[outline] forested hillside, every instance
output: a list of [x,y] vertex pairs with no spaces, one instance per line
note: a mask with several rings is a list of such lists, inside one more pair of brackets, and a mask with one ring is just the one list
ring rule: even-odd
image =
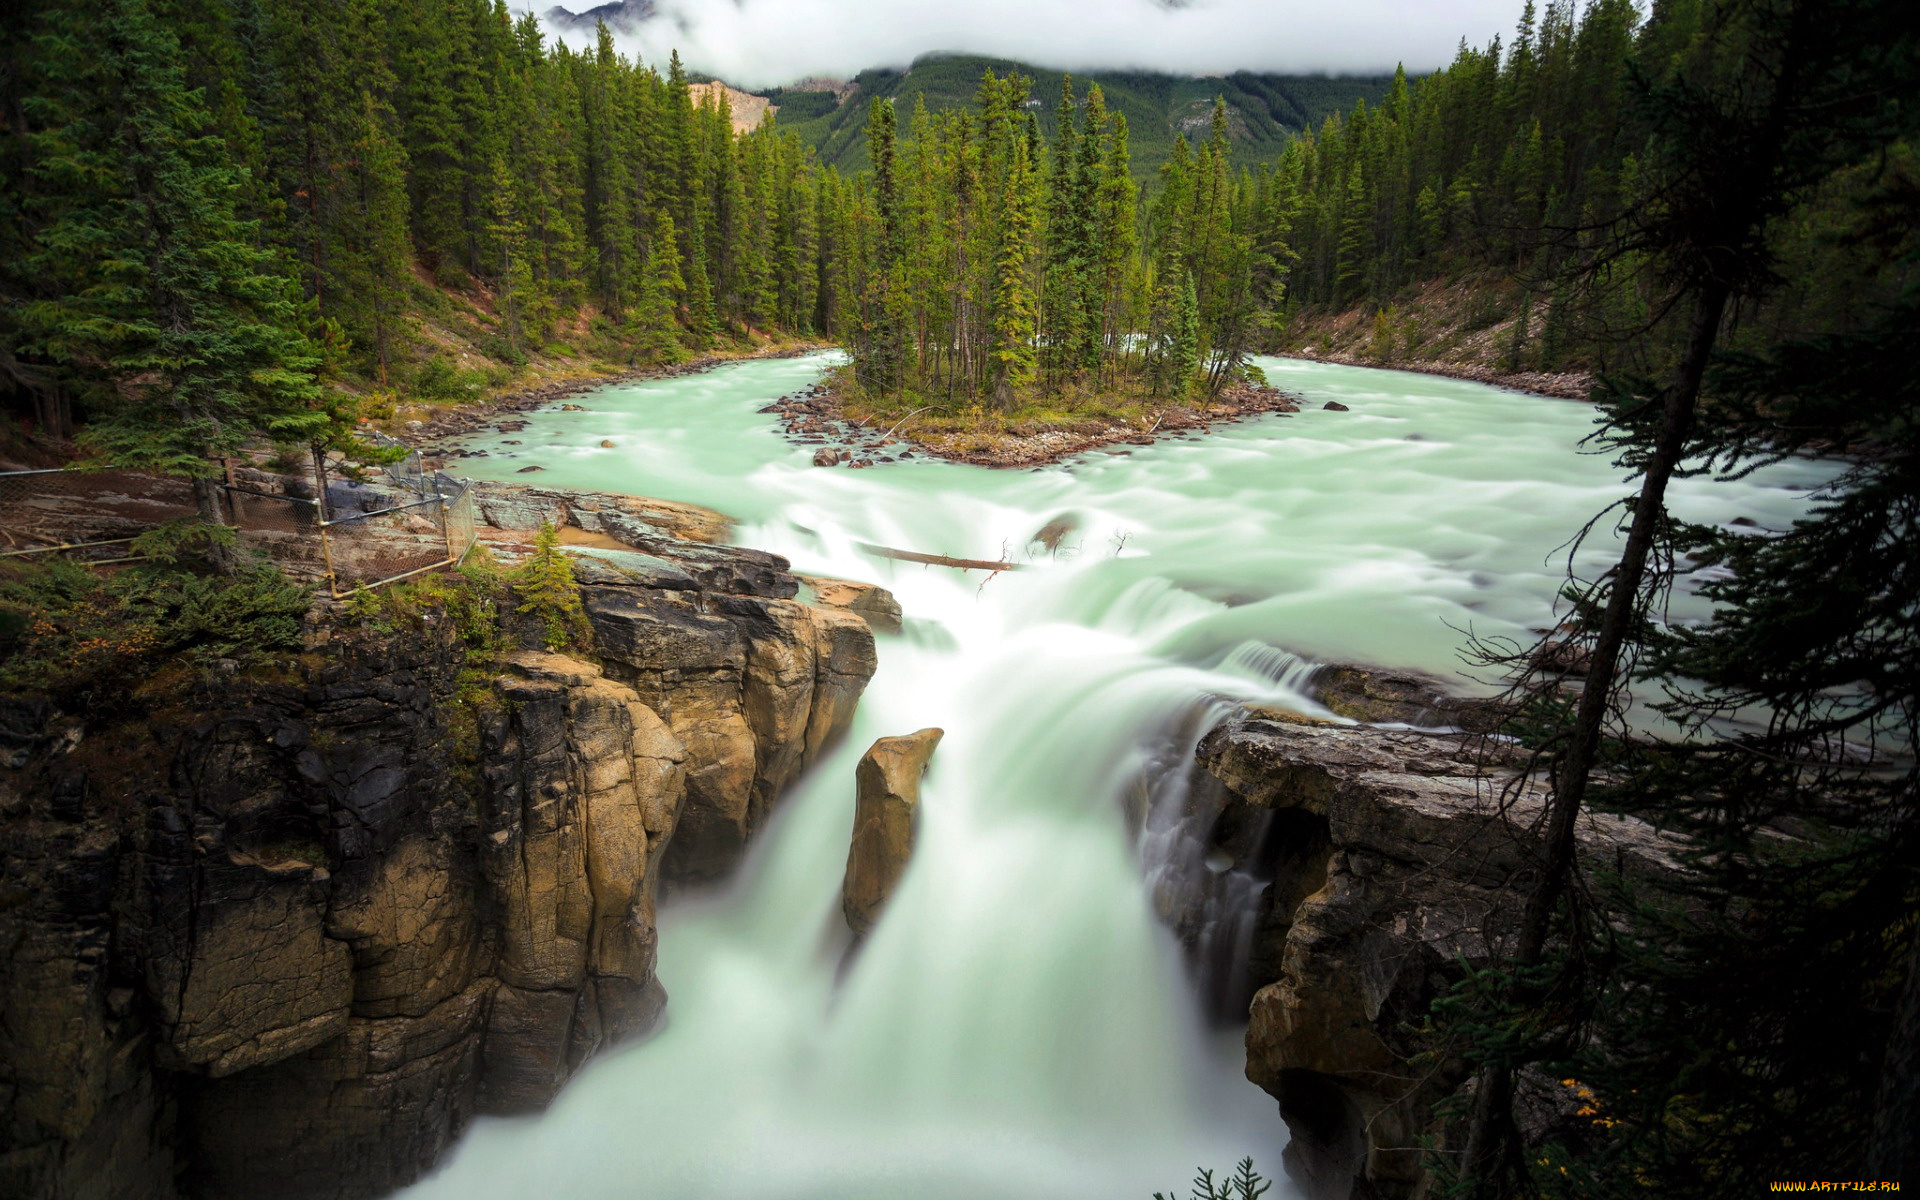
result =
[[[1647,368],[1672,347],[1657,335],[1660,285],[1649,278],[1646,249],[1626,233],[1634,214],[1660,202],[1661,181],[1649,175],[1645,79],[1717,36],[1721,20],[1707,5],[1662,3],[1647,22],[1629,0],[1599,0],[1587,6],[1553,0],[1539,10],[1529,1],[1510,41],[1461,50],[1454,63],[1375,105],[1357,105],[1285,149],[1274,172],[1290,220],[1286,293],[1290,320],[1279,328],[1277,345],[1337,345],[1373,360],[1447,359],[1451,353],[1514,370]],[[1793,208],[1768,224],[1764,237],[1787,284],[1736,310],[1727,331],[1734,344],[1752,349],[1797,332],[1857,327],[1909,278],[1872,240],[1842,235],[1851,211],[1881,181],[1885,162],[1853,164],[1794,197]],[[1357,311],[1345,340],[1328,336],[1329,317]],[[1912,152],[1896,146],[1894,169]]]
[[[1259,162],[1276,156],[1292,137],[1318,127],[1326,117],[1351,110],[1357,101],[1378,102],[1391,85],[1391,76],[1291,76],[1238,72],[1224,76],[1190,77],[1141,72],[1098,71],[1078,74],[1083,86],[1097,83],[1110,110],[1125,115],[1130,125],[1132,171],[1146,180],[1170,157],[1176,136],[1201,137],[1208,131],[1214,99],[1226,99],[1231,140],[1242,162]],[[1065,73],[1026,63],[967,55],[929,55],[902,71],[877,69],[860,73],[841,91],[810,90],[803,84],[766,93],[781,107],[778,121],[817,149],[822,161],[850,171],[869,167],[865,130],[869,105],[876,99],[892,99],[902,115],[921,103],[934,114],[970,107],[983,74],[989,70],[1001,77],[1017,75],[1029,79],[1043,135],[1052,138],[1058,129],[1051,99],[1060,93]]]
[[[621,364],[672,360],[749,330],[805,332],[832,326],[833,304],[820,290],[820,223],[834,229],[844,187],[815,168],[797,138],[768,131],[736,137],[722,108],[694,104],[678,62],[639,65],[616,53],[608,37],[584,54],[544,40],[533,18],[481,0],[227,3],[223,0],[115,0],[104,7],[59,1],[28,4],[5,28],[5,109],[13,129],[0,154],[8,184],[0,208],[0,322],[8,400],[56,436],[85,425],[98,452],[180,469],[261,428],[298,441],[346,415],[335,383],[454,396],[478,385],[453,365],[460,353],[505,372],[543,353]],[[182,413],[187,427],[165,451],[143,443],[162,413]]]

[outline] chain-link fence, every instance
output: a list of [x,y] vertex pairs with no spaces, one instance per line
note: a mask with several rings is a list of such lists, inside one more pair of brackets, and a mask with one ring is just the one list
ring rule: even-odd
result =
[[470,489],[446,477],[422,477],[433,488],[421,499],[407,499],[411,491],[369,490],[363,499],[383,506],[356,511],[335,509],[321,527],[322,546],[333,591],[339,597],[357,586],[378,586],[435,568],[457,564],[472,546],[475,535]]
[[[223,486],[224,516],[246,545],[291,571],[323,579],[336,599],[359,587],[375,587],[438,567],[456,565],[476,543],[477,525],[471,484],[423,467],[417,450],[380,467],[333,472],[320,463],[264,452],[229,463]],[[129,561],[128,543],[147,529],[197,511],[191,485],[182,479],[131,472],[49,470],[0,473],[0,557],[60,552],[99,564]],[[403,447],[393,439],[372,435],[376,444]]]
[[128,471],[52,469],[0,473],[0,558],[60,553],[88,562],[126,561],[129,544],[140,534],[167,521],[193,515],[197,510],[191,485],[184,479]]

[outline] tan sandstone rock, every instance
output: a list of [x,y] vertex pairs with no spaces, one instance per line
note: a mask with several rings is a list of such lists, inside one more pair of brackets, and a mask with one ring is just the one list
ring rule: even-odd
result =
[[[1346,1175],[1380,1197],[1413,1197],[1425,1185],[1419,1137],[1434,1132],[1431,1105],[1459,1083],[1443,1070],[1415,1065],[1401,1031],[1451,980],[1459,962],[1485,963],[1515,927],[1537,861],[1533,829],[1542,812],[1543,790],[1508,766],[1478,767],[1471,738],[1339,725],[1272,714],[1222,724],[1203,739],[1198,754],[1202,766],[1229,789],[1232,803],[1286,818],[1289,840],[1312,851],[1287,860],[1265,895],[1274,911],[1261,915],[1262,936],[1277,942],[1263,955],[1279,972],[1252,997],[1247,1038],[1247,1077],[1280,1099],[1283,1111],[1350,1109],[1342,1136],[1326,1135],[1320,1148],[1345,1162],[1299,1163],[1314,1141],[1298,1122],[1290,1158],[1305,1176]],[[1589,813],[1581,819],[1580,853],[1614,871],[1659,876],[1677,872],[1676,842],[1635,818]],[[1337,1180],[1328,1194],[1346,1194]]]
[[850,927],[857,936],[868,934],[908,862],[913,848],[921,779],[944,731],[927,727],[907,736],[879,738],[861,759],[856,770],[856,809],[843,890],[843,910]]
[[864,618],[873,630],[884,633],[900,633],[903,623],[903,609],[890,591],[875,584],[822,576],[800,575],[799,579],[812,589],[814,601],[820,605],[850,611]]

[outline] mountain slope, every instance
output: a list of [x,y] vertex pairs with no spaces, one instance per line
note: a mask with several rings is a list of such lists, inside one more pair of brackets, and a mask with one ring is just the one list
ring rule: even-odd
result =
[[[1242,73],[1215,77],[1189,77],[1143,72],[1102,71],[1075,76],[1076,90],[1082,92],[1088,82],[1100,83],[1109,107],[1125,112],[1129,125],[1135,174],[1149,176],[1169,156],[1176,133],[1185,131],[1191,140],[1205,136],[1214,96],[1224,96],[1229,108],[1230,127],[1241,162],[1252,162],[1275,156],[1290,137],[1317,126],[1329,114],[1351,110],[1357,100],[1378,101],[1387,92],[1392,76],[1297,76]],[[875,98],[894,98],[903,124],[909,119],[917,95],[933,111],[969,106],[985,69],[1031,77],[1044,134],[1053,136],[1062,73],[1009,60],[972,56],[925,56],[904,71],[880,69],[864,71],[840,91],[823,90],[819,80],[762,93],[780,107],[779,124],[817,148],[823,161],[848,169],[866,167],[865,125],[868,103]]]

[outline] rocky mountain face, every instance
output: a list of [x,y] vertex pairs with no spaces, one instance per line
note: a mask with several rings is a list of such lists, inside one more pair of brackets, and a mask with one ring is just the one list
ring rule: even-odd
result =
[[[1195,789],[1190,822],[1204,846],[1237,863],[1259,862],[1265,881],[1250,916],[1248,1077],[1277,1098],[1294,1134],[1287,1153],[1290,1172],[1313,1200],[1404,1199],[1425,1193],[1421,1137],[1447,1138],[1433,1107],[1465,1082],[1457,1063],[1420,1063],[1410,1026],[1460,974],[1460,963],[1483,965],[1515,928],[1537,867],[1536,840],[1543,793],[1496,753],[1483,766],[1483,743],[1471,736],[1329,723],[1278,711],[1255,711],[1213,729],[1198,746],[1199,766],[1215,787]],[[1639,820],[1592,813],[1582,818],[1580,852],[1593,864],[1630,875],[1661,876],[1677,871],[1674,841]],[[1399,721],[1449,702],[1422,699],[1407,679],[1345,669],[1333,676],[1334,702],[1356,706],[1363,719]],[[1532,1120],[1550,1124],[1560,1101],[1549,1091],[1530,1098]],[[1472,724],[1476,710],[1452,704],[1459,724]]]
[[560,5],[551,6],[542,13],[542,20],[549,27],[573,34],[593,34],[598,26],[603,23],[611,30],[618,32],[633,32],[656,15],[657,7],[653,0],[611,0],[576,12]]
[[182,683],[137,719],[88,728],[33,700],[0,704],[0,937],[7,949],[0,1003],[0,1194],[43,1197],[353,1197],[379,1194],[423,1172],[476,1114],[538,1111],[596,1049],[648,1028],[667,999],[655,975],[654,904],[663,878],[688,886],[726,873],[785,786],[845,729],[875,662],[871,630],[854,611],[798,601],[801,585],[776,556],[673,540],[653,527],[655,553],[616,549],[579,562],[596,659],[520,649],[477,678],[449,622],[397,636],[321,624],[302,654],[273,671]]

